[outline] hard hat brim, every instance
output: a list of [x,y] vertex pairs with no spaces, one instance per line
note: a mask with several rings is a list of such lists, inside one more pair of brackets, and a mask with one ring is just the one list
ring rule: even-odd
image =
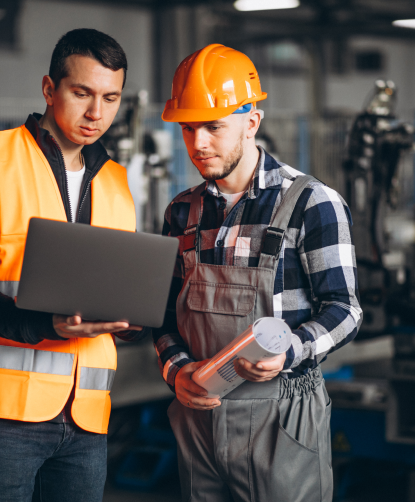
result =
[[251,99],[248,99],[239,104],[226,107],[219,107],[199,109],[191,109],[169,108],[166,106],[161,117],[164,122],[207,122],[217,120],[233,114],[238,108],[250,102],[256,102],[261,101],[267,98],[267,93],[263,92],[261,97],[256,97],[255,100]]

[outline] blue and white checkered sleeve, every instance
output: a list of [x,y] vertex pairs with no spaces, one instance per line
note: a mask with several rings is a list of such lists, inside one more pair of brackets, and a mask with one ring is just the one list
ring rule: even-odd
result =
[[308,277],[311,290],[311,299],[315,307],[312,318],[293,331],[293,344],[287,355],[285,368],[312,369],[325,359],[327,355],[343,346],[355,338],[362,321],[362,312],[358,299],[357,276],[355,253],[351,233],[351,214],[346,204],[337,192],[321,184],[315,184],[304,212],[304,218],[297,245],[303,269]]
[[[176,308],[176,301],[182,286],[182,274],[181,259],[179,255],[177,258],[164,321],[162,328],[152,329],[153,341],[158,357],[158,364],[162,376],[173,392],[175,387],[175,378],[180,368],[189,363],[195,361],[190,356],[188,352],[188,348],[178,331],[177,325]],[[171,228],[171,214],[174,200],[166,210],[163,231],[163,235],[180,237]]]

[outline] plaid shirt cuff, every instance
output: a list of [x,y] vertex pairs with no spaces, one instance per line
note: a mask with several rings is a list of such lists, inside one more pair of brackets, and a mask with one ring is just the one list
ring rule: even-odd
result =
[[283,370],[285,370],[290,369],[294,360],[295,356],[293,347],[292,346],[287,350],[286,355],[286,359],[283,366]]
[[179,370],[186,365],[190,363],[195,362],[195,360],[182,353],[184,357],[174,362],[169,361],[164,365],[163,372],[163,377],[171,390],[175,393],[175,382],[176,376]]

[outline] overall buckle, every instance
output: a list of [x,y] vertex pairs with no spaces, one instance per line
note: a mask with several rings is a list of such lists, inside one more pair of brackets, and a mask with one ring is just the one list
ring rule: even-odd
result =
[[198,235],[198,225],[193,225],[188,227],[184,230],[183,247],[183,252],[187,252],[196,249],[197,245]]
[[278,260],[279,256],[285,232],[281,229],[274,227],[268,227],[262,251],[263,254],[271,255],[275,256]]

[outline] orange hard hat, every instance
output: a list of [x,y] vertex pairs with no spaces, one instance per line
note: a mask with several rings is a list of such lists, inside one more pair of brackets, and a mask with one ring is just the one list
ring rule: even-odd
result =
[[259,76],[253,63],[245,54],[220,44],[211,44],[187,57],[177,68],[173,79],[172,92],[172,98],[167,101],[162,117],[165,122],[193,122],[217,120],[231,114],[244,105],[266,99],[267,94],[261,91]]

